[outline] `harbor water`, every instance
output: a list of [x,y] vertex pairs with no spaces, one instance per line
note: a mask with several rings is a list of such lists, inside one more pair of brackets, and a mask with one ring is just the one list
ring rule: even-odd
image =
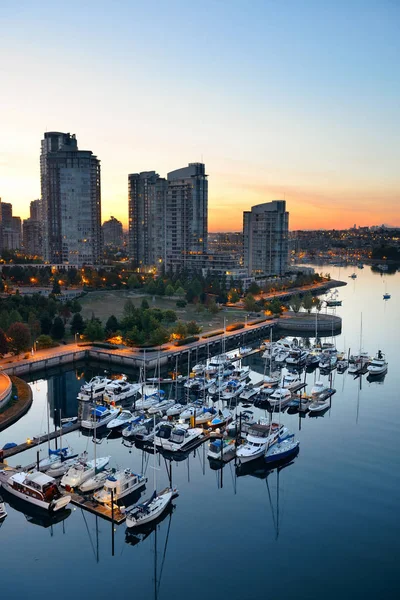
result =
[[[55,600],[75,598],[118,598],[191,600],[227,598],[231,600],[287,599],[393,599],[398,597],[398,561],[400,554],[400,521],[397,514],[400,503],[400,422],[399,399],[400,273],[377,272],[369,268],[323,266],[315,268],[347,283],[337,291],[343,305],[326,311],[343,317],[342,334],[334,339],[338,350],[384,352],[390,367],[385,377],[375,381],[334,372],[332,383],[336,391],[329,410],[319,418],[283,413],[280,420],[293,431],[300,442],[300,452],[292,462],[280,468],[268,468],[261,462],[240,470],[232,460],[221,469],[211,468],[205,443],[182,460],[172,462],[172,482],[180,491],[172,506],[155,528],[127,535],[125,523],[113,528],[110,522],[70,504],[69,510],[49,518],[36,512],[24,503],[6,498],[7,517],[0,526],[0,589],[2,598],[35,600],[50,595]],[[18,443],[47,430],[47,405],[52,430],[59,418],[77,415],[77,393],[83,381],[92,375],[105,373],[103,365],[83,365],[55,376],[31,382],[34,400],[30,411],[11,427],[0,433],[0,448],[9,441]],[[153,454],[123,444],[121,436],[98,437],[96,448],[97,457],[111,455],[110,467],[128,468],[149,478],[142,500],[150,496],[153,489]],[[91,458],[94,452],[93,437],[76,430],[63,438],[76,452],[87,450]],[[157,455],[156,479],[159,491],[169,484],[165,459]],[[259,353],[242,361],[252,367],[252,380],[260,379],[265,364]],[[8,459],[10,465],[25,465],[36,460],[36,448]],[[309,391],[316,379],[328,380],[317,371],[305,374]],[[47,445],[41,445],[40,458],[47,454]],[[265,410],[253,409],[256,415],[267,416]],[[391,294],[391,300],[383,301],[385,290]],[[358,278],[349,277],[354,271]]]

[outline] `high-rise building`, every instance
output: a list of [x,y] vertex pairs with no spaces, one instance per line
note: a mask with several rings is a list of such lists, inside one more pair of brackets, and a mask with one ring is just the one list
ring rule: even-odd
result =
[[168,188],[166,211],[166,268],[174,270],[184,268],[192,255],[207,254],[208,228],[208,182],[204,163],[190,163],[188,166],[171,172],[167,174]]
[[20,217],[13,217],[12,212],[12,203],[0,203],[2,227],[2,248],[9,250],[15,250],[21,248],[21,221]]
[[159,266],[165,262],[165,242],[167,181],[159,176],[155,171],[128,174],[129,218],[129,254],[137,267],[141,268]]
[[41,202],[38,198],[38,200],[34,200],[30,202],[30,219],[41,222],[40,221],[42,220],[41,211]]
[[286,210],[286,203],[283,199],[251,207],[251,211],[243,212],[243,232],[244,266],[247,270],[249,276],[264,275],[283,275],[288,269],[288,230],[289,214]]
[[41,159],[40,157],[43,231],[43,252],[45,260],[52,263],[63,263],[81,266],[99,264],[101,255],[101,205],[100,162],[91,151],[79,150],[75,136],[68,133],[50,132],[44,134],[41,146]]
[[109,220],[104,222],[102,226],[103,234],[103,241],[104,245],[112,246],[113,247],[118,248],[122,247],[123,243],[123,227],[121,222],[114,217],[112,215]]
[[35,200],[30,202],[30,217],[24,220],[22,226],[22,234],[23,246],[26,253],[32,256],[42,256],[43,251],[42,244],[42,229],[41,206],[40,200]]

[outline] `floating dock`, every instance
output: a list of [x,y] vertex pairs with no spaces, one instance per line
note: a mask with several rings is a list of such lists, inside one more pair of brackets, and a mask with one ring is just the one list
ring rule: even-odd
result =
[[120,507],[114,503],[114,515],[112,515],[112,510],[110,506],[100,504],[93,500],[90,496],[86,496],[75,492],[67,492],[71,497],[71,502],[72,504],[110,521],[114,520],[115,523],[119,525],[124,522],[126,517],[124,512],[121,512]]
[[[59,430],[54,431],[49,434],[45,433],[39,437],[28,438],[26,442],[20,444],[8,449],[3,450],[3,458],[7,458],[22,452],[28,449],[42,444],[47,442],[48,440],[52,440],[60,437],[60,428]],[[70,432],[76,430],[81,426],[79,421],[70,425],[64,425],[62,428],[61,433],[63,436]]]

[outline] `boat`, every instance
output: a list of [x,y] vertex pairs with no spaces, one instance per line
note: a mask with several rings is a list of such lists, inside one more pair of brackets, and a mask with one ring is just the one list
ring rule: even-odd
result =
[[2,497],[0,495],[0,521],[2,521],[7,515],[5,504]]
[[205,369],[205,373],[208,375],[223,375],[221,376],[229,375],[234,368],[230,361],[225,353],[212,357],[208,363]]
[[205,434],[202,428],[189,428],[183,424],[175,425],[171,423],[163,423],[159,428],[154,437],[155,446],[160,449],[172,452],[179,452],[184,451]]
[[306,365],[307,369],[311,369],[318,366],[319,364],[320,359],[319,354],[318,354],[314,352],[310,352],[306,360]]
[[162,390],[158,390],[154,389],[153,393],[145,394],[138,400],[134,404],[135,410],[147,410],[152,406],[162,401],[165,396],[165,392]]
[[249,354],[253,351],[253,348],[249,346],[250,347],[240,347],[239,349],[239,353],[241,357],[245,356]]
[[206,406],[202,408],[202,412],[198,415],[197,415],[195,420],[196,424],[205,424],[209,422],[214,418],[215,418],[217,414],[217,410],[215,408]]
[[391,298],[391,294],[390,294],[386,292],[383,295],[383,299],[386,300],[390,299]]
[[103,396],[105,389],[107,385],[112,383],[112,380],[104,376],[95,376],[88,382],[86,382],[82,385],[77,397],[79,401],[92,401],[97,399]]
[[331,402],[330,397],[334,394],[336,390],[329,388],[328,389],[320,393],[321,394],[311,401],[310,405],[309,403],[308,409],[311,414],[315,414],[323,412],[331,407]]
[[226,430],[228,437],[235,437],[239,435],[242,437],[246,437],[250,427],[257,422],[254,417],[252,411],[246,410],[240,413],[239,417],[237,417],[227,425]]
[[271,407],[274,408],[278,406],[285,407],[290,401],[292,397],[291,391],[287,388],[278,388],[269,396],[268,401]]
[[66,507],[72,499],[69,495],[62,495],[58,487],[55,479],[44,473],[37,471],[30,473],[20,471],[10,476],[7,480],[2,480],[2,485],[5,490],[19,498],[37,506],[49,512],[56,512]]
[[311,395],[313,399],[315,399],[325,392],[328,391],[329,387],[322,381],[316,381],[314,385],[311,389]]
[[77,454],[74,455],[72,449],[67,447],[53,450],[49,448],[48,451],[48,457],[45,458],[39,461],[39,471],[46,471],[55,464],[61,461],[67,460],[68,458],[72,458],[77,456]]
[[227,437],[223,437],[221,438],[215,438],[210,441],[207,453],[207,457],[208,459],[217,461],[222,460],[223,456],[228,453],[235,453],[235,439]]
[[218,377],[214,382],[212,386],[210,386],[208,391],[209,395],[214,396],[216,396],[220,394],[226,388],[228,384],[228,380],[223,378],[224,377]]
[[79,462],[86,462],[88,455],[86,451],[77,457],[67,459],[64,461],[60,460],[52,465],[47,471],[48,475],[54,478],[59,477],[65,474],[68,470],[71,467]]
[[83,420],[81,422],[81,428],[86,429],[92,430],[96,428],[100,428],[104,426],[117,416],[119,412],[118,408],[111,407],[106,407],[101,405],[97,405],[96,407],[91,410],[90,417],[89,419]]
[[336,363],[337,372],[339,373],[343,373],[347,370],[348,366],[348,360],[344,358],[339,358],[337,364]]
[[111,492],[113,492],[113,500],[115,501],[119,500],[145,486],[147,478],[142,475],[137,474],[128,469],[110,472],[105,480],[102,489],[94,493],[94,500],[102,504],[111,504]]
[[185,409],[180,413],[180,419],[182,420],[186,420],[190,419],[195,416],[196,418],[202,413],[203,409],[203,404],[201,403],[194,403],[187,405]]
[[342,301],[337,298],[338,292],[338,290],[335,290],[335,291],[331,293],[325,301],[325,303],[327,307],[335,307],[340,306],[342,305]]
[[192,368],[192,372],[196,374],[194,375],[200,375],[205,372],[204,371],[206,367],[207,366],[203,363],[199,363],[193,366],[195,367]]
[[80,462],[72,466],[64,475],[61,480],[60,485],[66,489],[71,488],[79,487],[83,482],[92,477],[99,471],[103,470],[107,465],[111,457],[110,456],[106,456],[85,462]]
[[168,417],[171,416],[179,416],[184,409],[186,407],[182,404],[178,403],[174,403],[171,407],[167,409],[166,414]]
[[148,414],[150,415],[158,413],[162,414],[166,414],[169,408],[170,409],[177,404],[176,403],[175,400],[171,399],[172,400],[163,400],[160,402],[152,406],[148,409]]
[[209,427],[209,429],[217,429],[225,426],[232,421],[232,413],[227,409],[225,408],[221,411],[210,420],[207,423]]
[[351,374],[356,374],[363,370],[370,362],[370,358],[367,352],[361,352],[357,355],[351,355],[348,361],[348,372]]
[[353,272],[349,277],[350,278],[355,279],[357,278],[357,274]]
[[290,434],[284,439],[278,437],[278,440],[266,450],[264,459],[266,463],[270,464],[291,458],[297,454],[299,450],[299,446],[300,442],[294,439],[294,434]]
[[123,428],[122,432],[122,436],[125,438],[129,438],[134,436],[137,430],[138,431],[139,430],[142,425],[142,424],[145,419],[145,415],[141,414],[136,417],[131,421],[129,422],[127,426]]
[[239,394],[239,399],[242,400],[246,402],[250,402],[259,392],[259,387],[254,387],[253,384],[249,384],[244,387],[244,388],[240,395]]
[[221,399],[226,401],[235,399],[242,393],[246,385],[241,381],[233,380],[229,380],[228,384],[221,394]]
[[298,348],[300,349],[295,349],[290,352],[288,357],[286,359],[286,364],[290,365],[297,366],[301,365],[305,363],[307,359],[308,353],[306,350],[302,349]]
[[291,389],[297,387],[301,382],[300,377],[295,373],[287,372],[284,376],[282,380],[282,388]]
[[230,377],[232,379],[236,379],[240,381],[243,381],[247,379],[250,375],[250,368],[251,367],[248,366],[244,367],[237,367],[231,372]]
[[70,425],[76,423],[78,420],[78,416],[75,416],[71,417],[66,417],[61,419],[61,423],[63,426],[68,425]]
[[337,362],[337,352],[336,348],[324,348],[320,356],[319,364],[319,368],[323,370],[328,370],[332,369],[336,366]]
[[126,524],[128,528],[138,527],[154,521],[160,517],[163,512],[167,509],[174,497],[178,495],[178,492],[176,488],[168,487],[157,494],[156,487],[156,438],[154,438],[154,446],[153,450],[154,454],[153,475],[153,479],[154,491],[150,498],[144,502],[136,505],[130,510],[126,512]]
[[270,422],[272,423],[256,423],[249,427],[248,433],[246,439],[246,443],[238,448],[236,454],[239,463],[243,464],[259,458],[264,455],[266,449],[270,444],[277,440],[279,433],[283,433],[283,427],[279,426],[279,424]]
[[142,422],[136,429],[133,436],[135,442],[144,443],[148,442],[153,441],[155,433],[164,421],[161,420],[159,416],[154,415]]
[[379,349],[376,355],[368,366],[367,369],[370,377],[382,375],[386,373],[388,368],[388,364],[385,358],[385,356]]
[[289,355],[289,352],[284,350],[279,350],[273,357],[274,362],[277,364],[281,364],[285,363]]
[[125,378],[121,378],[123,379],[114,380],[110,383],[106,385],[103,398],[107,402],[116,404],[137,395],[141,389],[142,385],[139,383],[129,383]]
[[92,477],[83,482],[79,487],[79,490],[84,493],[92,492],[98,489],[103,486],[105,481],[110,474],[112,470],[105,470],[96,474]]
[[129,410],[125,409],[120,412],[116,417],[107,423],[107,429],[111,430],[116,431],[134,421],[138,417]]

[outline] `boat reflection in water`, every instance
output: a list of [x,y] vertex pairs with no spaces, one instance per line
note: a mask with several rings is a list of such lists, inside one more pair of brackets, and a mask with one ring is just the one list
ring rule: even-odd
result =
[[260,458],[259,460],[241,465],[237,465],[236,470],[236,476],[239,477],[247,476],[247,475],[261,479],[265,479],[272,473],[276,470],[281,470],[288,467],[294,463],[296,459],[297,454],[295,457],[289,457],[285,459],[282,459],[279,463],[275,463],[273,468],[265,462],[264,457]]
[[65,509],[54,513],[50,513],[45,510],[17,498],[12,494],[3,489],[2,493],[4,501],[13,509],[24,514],[26,520],[30,523],[44,528],[48,528],[67,519],[71,513],[71,509]]

